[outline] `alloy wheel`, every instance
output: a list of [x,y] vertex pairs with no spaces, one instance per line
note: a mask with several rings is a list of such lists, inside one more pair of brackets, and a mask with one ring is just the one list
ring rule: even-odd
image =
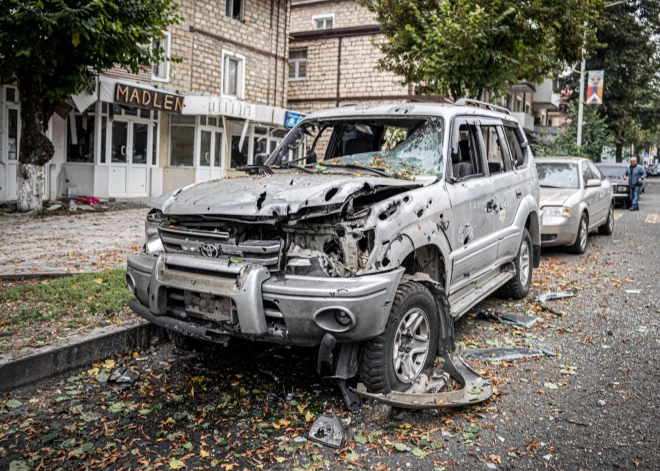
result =
[[529,276],[530,260],[530,252],[529,247],[527,243],[523,243],[520,248],[519,261],[519,272],[520,270],[519,278],[521,286],[526,286],[528,281]]
[[430,326],[427,313],[419,308],[413,308],[404,315],[399,324],[394,340],[393,356],[394,364],[394,370],[397,377],[402,383],[410,383],[421,373],[427,358],[429,351],[430,341],[429,336],[430,330]]
[[586,249],[588,234],[588,230],[587,223],[585,219],[582,219],[580,227],[580,245],[583,250]]

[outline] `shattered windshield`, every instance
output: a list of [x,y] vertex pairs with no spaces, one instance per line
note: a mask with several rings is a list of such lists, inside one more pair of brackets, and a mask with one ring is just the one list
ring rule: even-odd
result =
[[[412,178],[416,175],[442,175],[444,166],[443,151],[443,123],[440,118],[416,117],[398,118],[383,117],[379,118],[342,119],[324,120],[303,122],[288,135],[267,161],[267,165],[276,167],[309,169],[317,173],[328,173],[340,171],[355,173],[370,173],[401,178]],[[291,159],[291,151],[303,147],[303,157]]]

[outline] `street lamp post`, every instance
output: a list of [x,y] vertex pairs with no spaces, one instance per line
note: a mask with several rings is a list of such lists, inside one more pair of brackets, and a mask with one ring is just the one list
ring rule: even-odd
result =
[[[579,89],[579,97],[578,118],[577,141],[577,148],[581,147],[582,141],[583,112],[584,110],[584,86],[586,70],[586,66],[585,51],[583,47],[582,52],[582,56],[580,76]],[[604,6],[604,8],[609,8],[621,4],[627,3],[631,0],[619,0]]]

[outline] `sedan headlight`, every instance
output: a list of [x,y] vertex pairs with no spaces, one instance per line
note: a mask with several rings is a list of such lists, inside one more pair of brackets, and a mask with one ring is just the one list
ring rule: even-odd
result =
[[163,252],[164,248],[158,231],[158,227],[161,223],[164,217],[162,212],[153,209],[148,215],[145,222],[145,250],[147,254],[154,255]]
[[629,191],[629,187],[624,185],[621,185],[617,186],[617,192],[622,193],[628,193]]
[[543,209],[544,217],[564,217],[568,218],[571,217],[571,208],[567,207],[545,207]]

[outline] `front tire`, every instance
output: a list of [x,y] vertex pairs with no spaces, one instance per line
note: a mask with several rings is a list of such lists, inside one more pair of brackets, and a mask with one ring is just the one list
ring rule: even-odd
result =
[[514,262],[516,273],[515,277],[510,280],[499,290],[498,294],[502,297],[506,298],[521,299],[525,297],[529,294],[533,270],[533,254],[531,237],[527,229],[524,230],[518,253]]
[[431,369],[435,360],[440,336],[440,319],[445,313],[438,310],[443,309],[426,287],[418,282],[403,282],[398,287],[386,327],[383,333],[364,343],[358,371],[358,379],[367,387],[368,391],[376,393],[387,393],[391,391],[403,391],[409,388],[415,379],[422,373]]
[[599,235],[604,235],[608,236],[612,235],[614,226],[614,205],[611,205],[609,209],[608,218],[605,223],[598,228]]
[[588,232],[588,219],[587,215],[583,213],[581,216],[580,222],[578,228],[578,233],[574,244],[566,247],[567,252],[574,254],[584,254],[587,248]]

